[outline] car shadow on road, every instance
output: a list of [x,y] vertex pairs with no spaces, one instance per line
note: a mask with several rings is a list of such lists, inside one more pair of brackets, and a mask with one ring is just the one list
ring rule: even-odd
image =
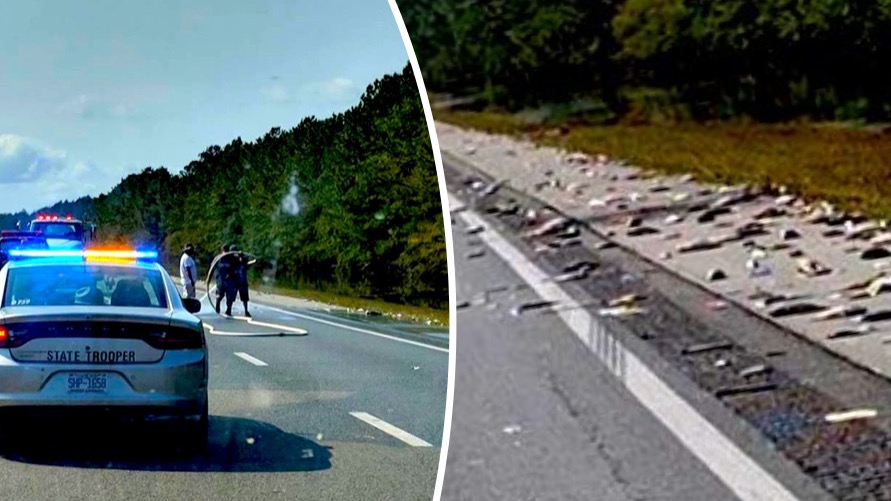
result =
[[243,418],[211,416],[208,448],[202,453],[190,452],[183,437],[166,426],[156,426],[121,424],[68,428],[63,425],[33,433],[34,427],[26,427],[0,450],[0,456],[8,460],[32,464],[84,468],[148,471],[237,472],[305,472],[325,470],[331,467],[331,448],[319,444],[308,438],[286,432],[270,424]]

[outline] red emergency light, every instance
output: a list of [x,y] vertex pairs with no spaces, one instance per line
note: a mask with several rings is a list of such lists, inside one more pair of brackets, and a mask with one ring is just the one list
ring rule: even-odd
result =
[[37,215],[36,220],[41,221],[58,221],[60,220],[73,221],[74,217],[70,214],[68,214],[63,218],[56,214],[41,214],[43,213]]

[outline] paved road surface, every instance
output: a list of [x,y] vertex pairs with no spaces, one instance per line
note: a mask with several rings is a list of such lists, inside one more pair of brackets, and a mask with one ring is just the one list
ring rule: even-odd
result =
[[223,318],[214,313],[205,300],[201,315],[214,334],[208,333],[211,369],[210,383],[211,443],[206,456],[184,459],[164,450],[177,445],[151,429],[131,428],[116,429],[26,430],[28,446],[0,456],[0,482],[4,499],[154,500],[167,499],[385,499],[430,500],[434,491],[443,430],[448,378],[448,354],[442,339],[435,340],[301,310],[253,306],[253,325],[242,318]]
[[[608,369],[591,351],[600,335],[589,332],[595,338],[583,343],[563,320],[571,316],[546,313],[515,314],[516,305],[542,300],[541,291],[559,289],[555,284],[545,288],[516,266],[527,257],[505,262],[503,248],[512,238],[499,236],[493,227],[484,228],[481,234],[467,235],[467,229],[485,220],[472,213],[459,212],[454,227],[458,310],[455,396],[443,500],[537,499],[679,500],[826,499],[796,473],[778,459],[763,440],[743,431],[737,418],[715,410],[706,397],[649,354],[623,347],[606,349],[618,354],[616,366]],[[633,382],[639,378],[641,360],[648,364],[664,389]],[[622,382],[613,374],[622,373]]]
[[[509,311],[513,305],[538,299],[529,289],[494,298],[486,305],[476,305],[458,312],[455,395],[448,460],[442,500],[522,500],[595,499],[602,501],[649,500],[733,500],[731,493],[657,422],[579,343],[555,314],[516,318]],[[479,292],[497,285],[516,286],[524,282],[491,252],[479,260],[462,259],[472,250],[460,224],[454,226],[458,302],[471,299]]]

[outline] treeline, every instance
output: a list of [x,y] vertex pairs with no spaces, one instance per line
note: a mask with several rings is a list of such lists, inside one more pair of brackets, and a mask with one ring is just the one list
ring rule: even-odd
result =
[[4,213],[0,214],[0,229],[5,230],[12,230],[16,228],[16,223],[21,223],[21,230],[27,230],[29,223],[40,213],[54,214],[62,216],[68,215],[88,221],[93,221],[96,217],[96,209],[93,197],[85,196],[72,201],[66,200],[42,208],[32,213],[23,210],[17,213]]
[[768,121],[796,118],[885,120],[891,117],[891,0],[402,0],[400,5],[429,90],[468,94],[481,93],[487,102],[513,110],[556,103],[575,103],[575,108],[601,115],[604,119],[635,118],[701,119],[747,117]]
[[226,145],[209,147],[175,176],[164,168],[149,168],[124,178],[115,188],[95,200],[100,236],[105,241],[157,247],[172,264],[187,241],[198,247],[203,273],[223,243],[233,243],[260,258],[256,277],[270,284],[314,288],[434,307],[448,306],[447,262],[441,201],[430,139],[413,72],[408,65],[401,73],[386,76],[369,85],[357,106],[326,119],[306,118],[291,130],[274,129],[252,143],[238,138]]

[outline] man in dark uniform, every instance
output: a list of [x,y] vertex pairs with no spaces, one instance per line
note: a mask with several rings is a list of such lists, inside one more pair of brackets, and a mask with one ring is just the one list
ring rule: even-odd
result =
[[229,248],[229,252],[237,252],[235,261],[236,263],[233,275],[239,298],[243,304],[244,308],[244,316],[251,317],[248,307],[249,297],[247,274],[248,264],[249,266],[248,256],[243,252],[239,252],[236,245],[232,244]]
[[218,314],[224,297],[225,297],[227,306],[226,315],[231,316],[231,307],[234,302],[237,292],[235,276],[234,275],[237,264],[237,258],[232,254],[228,253],[228,245],[223,245],[221,249],[222,253],[218,258],[215,269],[216,299],[215,309]]

